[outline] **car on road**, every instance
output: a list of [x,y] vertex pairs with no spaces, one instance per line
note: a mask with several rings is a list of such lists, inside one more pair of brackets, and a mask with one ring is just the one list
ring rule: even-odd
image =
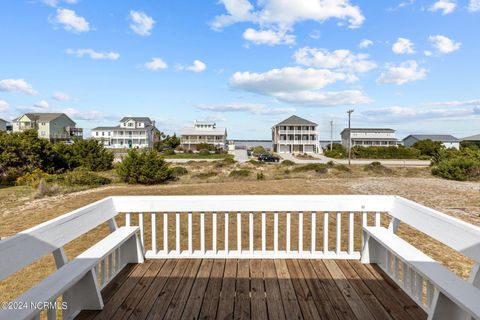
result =
[[267,162],[279,162],[280,159],[277,157],[273,155],[269,154],[261,154],[258,156],[258,160],[260,161]]

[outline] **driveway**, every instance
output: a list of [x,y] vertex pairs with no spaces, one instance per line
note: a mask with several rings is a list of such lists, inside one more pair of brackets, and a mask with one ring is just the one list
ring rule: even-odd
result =
[[240,163],[244,163],[248,161],[249,159],[248,155],[246,150],[238,149],[237,150],[231,151],[229,153],[234,155],[234,160]]

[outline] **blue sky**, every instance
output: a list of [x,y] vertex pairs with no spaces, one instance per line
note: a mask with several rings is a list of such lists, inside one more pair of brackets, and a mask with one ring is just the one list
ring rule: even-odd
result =
[[90,129],[98,125],[112,125],[125,115],[148,116],[156,120],[158,128],[171,134],[195,119],[211,119],[228,129],[230,138],[245,139],[269,138],[271,125],[293,114],[319,122],[321,139],[329,139],[329,121],[334,120],[334,133],[340,132],[347,123],[346,110],[354,108],[353,126],[391,127],[398,130],[399,139],[410,133],[447,133],[462,137],[479,133],[480,123],[480,43],[478,35],[480,28],[480,0],[415,0],[393,1],[321,0],[213,0],[191,1],[184,0],[152,1],[30,0],[28,1],[0,1],[0,118],[11,119],[27,111],[46,112],[66,112],[82,127]]

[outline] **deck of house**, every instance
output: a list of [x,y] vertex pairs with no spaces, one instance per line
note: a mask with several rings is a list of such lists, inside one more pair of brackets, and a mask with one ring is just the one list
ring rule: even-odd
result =
[[267,319],[427,319],[427,314],[375,265],[364,264],[354,260],[315,260],[203,259],[156,259],[147,261],[143,264],[130,264],[102,291],[105,307],[100,311],[84,311],[75,319]]

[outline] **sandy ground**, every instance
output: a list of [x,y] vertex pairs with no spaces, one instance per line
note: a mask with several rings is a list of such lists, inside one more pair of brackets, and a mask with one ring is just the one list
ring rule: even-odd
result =
[[[459,218],[480,227],[480,183],[474,183],[450,181],[435,178],[379,177],[351,178],[335,178],[286,179],[282,180],[210,182],[153,186],[128,186],[122,185],[110,186],[64,195],[32,200],[20,189],[13,190],[11,195],[0,199],[1,212],[0,237],[9,236],[99,199],[112,195],[185,195],[218,194],[388,194],[399,195]],[[456,253],[435,241],[403,225],[399,231],[402,237],[447,266],[461,276],[467,277],[472,266],[472,261]],[[17,281],[20,273],[0,282],[0,301],[11,299],[46,276],[54,270],[53,258],[48,256],[22,270],[24,278],[27,273],[31,282]],[[106,226],[101,226],[66,246],[67,255],[72,258],[93,244],[107,232]]]

